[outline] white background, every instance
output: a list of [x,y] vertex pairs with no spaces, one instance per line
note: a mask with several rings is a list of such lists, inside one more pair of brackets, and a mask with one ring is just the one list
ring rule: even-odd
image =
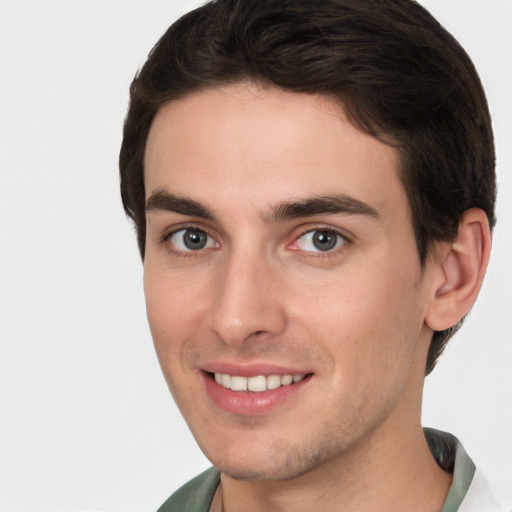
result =
[[[199,3],[185,0],[0,0],[0,270],[0,508],[1,512],[154,511],[175,488],[207,466],[171,400],[159,370],[146,322],[141,282],[142,270],[133,233],[124,216],[118,192],[117,158],[130,81],[157,38],[176,17]],[[423,423],[455,433],[491,482],[497,496],[512,502],[512,346],[509,325],[511,314],[512,168],[512,0],[431,0],[423,3],[453,32],[474,59],[488,93],[496,135],[500,194],[492,263],[478,304],[426,385]]]

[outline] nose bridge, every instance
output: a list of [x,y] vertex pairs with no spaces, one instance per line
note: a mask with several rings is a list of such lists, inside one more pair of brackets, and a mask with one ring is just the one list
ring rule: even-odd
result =
[[261,249],[245,247],[232,248],[224,263],[222,271],[219,276],[218,286],[212,313],[212,327],[225,343],[232,345],[241,344],[253,335],[265,333],[272,335],[278,334],[285,326],[284,304],[280,303],[280,297],[272,285],[275,280],[277,271],[275,267]]

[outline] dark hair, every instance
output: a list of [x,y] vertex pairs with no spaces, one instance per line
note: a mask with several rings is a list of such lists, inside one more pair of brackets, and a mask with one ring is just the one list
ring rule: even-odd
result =
[[[453,37],[423,8],[413,0],[214,0],[182,17],[171,26],[152,50],[147,61],[135,78],[130,88],[130,104],[126,119],[120,156],[121,192],[125,211],[135,224],[140,252],[144,258],[145,222],[144,156],[147,137],[155,114],[163,104],[202,89],[247,80],[271,84],[290,91],[325,94],[342,105],[354,126],[397,148],[401,161],[400,176],[409,200],[420,263],[424,265],[433,241],[451,241],[456,237],[461,214],[472,206],[485,210],[492,230],[495,223],[495,155],[490,117],[483,88],[470,58]],[[457,325],[447,330],[434,333],[427,361],[426,374],[430,373]]]

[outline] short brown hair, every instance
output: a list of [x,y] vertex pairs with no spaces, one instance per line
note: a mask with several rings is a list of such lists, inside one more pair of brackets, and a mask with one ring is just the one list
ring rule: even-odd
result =
[[[144,258],[145,225],[144,155],[147,137],[155,115],[163,104],[205,88],[247,80],[268,83],[290,91],[325,94],[341,104],[356,127],[397,148],[401,159],[400,176],[408,197],[420,262],[424,265],[433,241],[450,241],[456,238],[460,217],[465,210],[476,206],[486,212],[492,230],[495,223],[495,157],[492,129],[486,98],[477,73],[468,55],[452,36],[422,7],[413,0],[213,0],[177,20],[157,43],[131,85],[129,110],[125,122],[120,158],[121,190],[124,209],[136,226],[140,251]],[[425,373],[430,373],[457,325],[445,331],[434,333]]]

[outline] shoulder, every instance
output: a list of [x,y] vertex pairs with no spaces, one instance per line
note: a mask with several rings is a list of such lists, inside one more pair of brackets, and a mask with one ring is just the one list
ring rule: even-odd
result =
[[218,471],[214,468],[210,468],[187,483],[179,489],[159,508],[157,512],[208,512],[214,495],[219,483],[220,477]]

